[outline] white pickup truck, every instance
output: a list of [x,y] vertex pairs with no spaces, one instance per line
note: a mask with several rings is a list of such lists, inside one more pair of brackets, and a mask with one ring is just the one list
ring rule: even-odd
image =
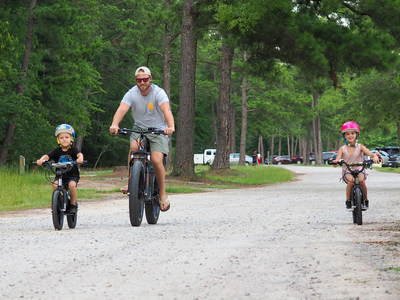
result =
[[196,164],[211,165],[213,162],[215,157],[216,151],[216,149],[205,149],[203,154],[194,154],[194,164]]

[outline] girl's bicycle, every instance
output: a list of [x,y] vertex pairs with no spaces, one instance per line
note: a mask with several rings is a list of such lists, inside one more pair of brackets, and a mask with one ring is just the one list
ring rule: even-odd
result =
[[130,222],[132,226],[140,226],[143,218],[143,212],[145,211],[148,224],[156,224],[158,220],[160,212],[159,193],[159,188],[155,174],[155,170],[150,158],[151,154],[150,144],[145,134],[164,134],[163,130],[157,130],[153,128],[143,129],[130,129],[124,128],[118,130],[118,134],[126,134],[135,132],[139,134],[138,143],[138,150],[131,153],[129,165],[128,193],[129,195],[129,212]]
[[[363,189],[360,185],[358,175],[364,171],[365,167],[369,167],[373,164],[372,160],[368,160],[358,163],[351,163],[349,164],[342,160],[337,163],[341,166],[344,164],[347,168],[348,172],[352,175],[355,181],[351,193],[351,202],[353,219],[353,223],[360,225],[362,225],[363,220],[362,219],[362,211],[365,210],[366,204],[365,194]],[[351,170],[351,166],[362,166],[362,168],[360,169]]]
[[[56,230],[61,230],[63,226],[64,220],[64,214],[67,218],[68,227],[72,229],[76,227],[77,219],[77,213],[70,213],[68,210],[70,203],[70,193],[68,185],[63,179],[65,173],[72,169],[73,165],[79,164],[75,161],[71,162],[55,163],[51,163],[48,161],[43,161],[43,166],[47,167],[48,171],[50,171],[46,173],[46,179],[54,185],[54,178],[51,173],[55,174],[57,179],[58,183],[57,189],[54,190],[52,196],[52,206],[51,204],[53,225]],[[36,161],[32,164],[36,165]],[[76,203],[77,208],[79,203]]]

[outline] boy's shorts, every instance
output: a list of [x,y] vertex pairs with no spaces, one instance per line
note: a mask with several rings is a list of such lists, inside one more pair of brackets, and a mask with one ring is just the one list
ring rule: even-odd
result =
[[[75,181],[77,185],[79,181],[79,177],[63,177],[63,183],[65,184],[69,184],[70,181]],[[54,182],[57,183],[57,182],[59,178],[60,177],[56,176]]]
[[[167,135],[157,134],[146,134],[146,136],[150,143],[150,148],[152,152],[155,151],[163,153],[164,155],[168,155],[169,151],[169,145],[168,147],[169,142],[169,138]],[[130,142],[134,141],[132,140],[137,140],[140,136],[140,134],[138,133],[133,132],[130,137]],[[139,129],[136,127],[132,128],[135,129]]]

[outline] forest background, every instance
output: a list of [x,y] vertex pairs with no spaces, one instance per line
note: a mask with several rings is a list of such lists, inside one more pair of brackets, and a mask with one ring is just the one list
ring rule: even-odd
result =
[[[400,146],[400,76],[399,72],[400,0],[366,0],[362,1],[312,0],[141,0],[0,0],[0,161],[2,165],[17,165],[21,154],[29,163],[57,146],[53,131],[61,123],[72,124],[77,134],[76,143],[92,166],[97,168],[125,164],[129,138],[109,135],[109,128],[113,115],[125,93],[135,84],[134,71],[143,64],[151,69],[154,83],[164,88],[170,97],[177,130],[172,139],[168,166],[175,174],[192,175],[194,171],[193,154],[208,148],[218,148],[213,168],[229,168],[229,152],[240,152],[244,164],[244,154],[258,150],[263,156],[277,154],[287,155],[300,154],[309,162],[309,153],[314,151],[317,164],[322,164],[322,151],[337,150],[341,144],[340,125],[351,119],[361,126],[360,142],[371,148],[378,146]],[[132,127],[133,119],[129,112],[119,127]]]

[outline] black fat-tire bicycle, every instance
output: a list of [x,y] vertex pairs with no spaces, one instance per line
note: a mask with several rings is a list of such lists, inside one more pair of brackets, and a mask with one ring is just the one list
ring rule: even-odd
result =
[[[72,169],[73,165],[77,165],[76,161],[71,162],[55,163],[51,163],[47,161],[43,161],[43,166],[47,167],[50,173],[46,173],[46,179],[53,184],[54,183],[54,179],[51,173],[55,173],[57,180],[58,184],[57,189],[53,191],[51,208],[53,225],[56,230],[60,230],[63,228],[64,220],[64,216],[67,216],[67,221],[68,227],[72,229],[76,227],[77,221],[77,213],[69,213],[68,208],[70,205],[70,193],[69,188],[67,182],[63,181],[63,177],[65,173]],[[76,203],[76,207],[78,208],[78,203]],[[36,165],[36,162],[33,163]]]
[[[351,203],[352,209],[353,223],[358,225],[362,225],[363,221],[362,216],[362,212],[366,206],[365,200],[365,194],[363,188],[359,184],[359,180],[358,175],[364,171],[365,167],[370,167],[373,163],[370,159],[362,162],[356,163],[351,163],[349,164],[341,160],[338,163],[341,167],[343,163],[347,168],[348,173],[353,176],[354,180],[354,184],[352,188],[351,195]],[[361,166],[362,168],[358,170],[358,169],[353,170],[349,167],[353,167],[355,166]]]
[[154,166],[150,159],[151,155],[150,143],[146,137],[146,134],[166,134],[161,130],[157,130],[152,128],[144,129],[130,129],[124,128],[118,130],[118,134],[126,134],[135,132],[139,134],[138,143],[138,150],[131,153],[130,157],[129,170],[128,190],[129,198],[129,215],[131,225],[136,227],[141,225],[143,217],[144,210],[148,224],[157,224],[160,212],[159,187],[156,179]]

